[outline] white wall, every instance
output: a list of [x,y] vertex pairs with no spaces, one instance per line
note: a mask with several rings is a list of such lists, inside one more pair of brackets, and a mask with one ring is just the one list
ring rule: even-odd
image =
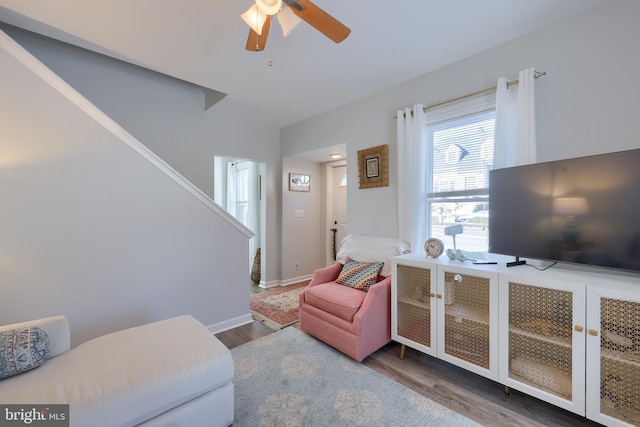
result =
[[267,208],[262,253],[262,259],[266,261],[263,280],[274,281],[280,279],[280,166],[279,131],[261,121],[259,117],[246,107],[227,97],[206,111],[204,109],[204,94],[198,87],[182,81],[16,28],[5,24],[0,27],[67,82],[206,194],[213,199],[213,159],[215,155],[249,159],[267,164],[267,172],[263,179]]
[[[0,214],[0,271],[3,277],[0,292],[0,324],[59,314],[68,316],[72,330],[72,345],[111,331],[183,314],[192,314],[207,326],[220,327],[250,321],[247,281],[248,238],[228,222],[95,120],[5,50],[0,48],[0,190],[3,199]],[[0,32],[5,47],[24,52]]]
[[[324,165],[292,157],[283,159],[282,187],[282,227],[283,231],[282,242],[282,278],[285,283],[290,283],[310,277],[314,270],[325,266],[324,261],[326,235],[325,228],[325,169]],[[289,191],[288,184],[288,176],[289,172],[310,175],[310,192]],[[295,211],[304,211],[304,217],[295,216]],[[295,267],[295,262],[299,263],[297,271]]]
[[369,97],[284,129],[281,133],[281,150],[284,157],[327,146],[329,141],[347,141],[348,176],[357,176],[357,151],[382,144],[389,144],[390,187],[359,190],[357,179],[349,180],[348,187],[349,210],[348,215],[349,232],[397,237],[396,122],[393,118],[398,110],[419,103],[429,105],[489,87],[494,86],[498,77],[516,78],[519,70],[532,66],[549,74],[536,82],[538,159],[542,161],[636,148],[640,147],[636,123],[640,117],[640,87],[635,83],[640,61],[636,46],[640,36],[640,26],[637,22],[640,12],[640,1],[622,0],[608,3],[585,14],[450,65]]

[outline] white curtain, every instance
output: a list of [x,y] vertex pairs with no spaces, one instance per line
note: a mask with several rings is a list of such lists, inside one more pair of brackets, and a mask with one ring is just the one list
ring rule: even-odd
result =
[[227,180],[226,203],[226,209],[232,216],[236,217],[236,211],[237,201],[236,197],[237,193],[237,167],[235,162],[227,162]]
[[412,252],[420,251],[426,239],[426,224],[427,220],[426,209],[427,145],[426,122],[426,115],[423,105],[416,105],[412,108],[397,112],[398,180],[398,202],[399,238],[409,244]]
[[535,113],[534,68],[530,68],[519,73],[519,84],[507,88],[507,78],[498,79],[496,94],[496,113],[494,143],[494,168],[501,168],[536,163]]

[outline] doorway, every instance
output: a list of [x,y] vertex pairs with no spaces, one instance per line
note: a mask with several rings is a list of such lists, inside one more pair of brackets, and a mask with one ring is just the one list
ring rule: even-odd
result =
[[326,264],[329,265],[335,261],[336,255],[340,249],[342,241],[346,235],[347,231],[347,163],[345,159],[340,161],[326,163],[326,200],[327,240],[327,245]]
[[[240,222],[252,231],[254,235],[249,242],[249,254],[248,277],[251,272],[256,254],[261,247],[261,237],[263,228],[262,224],[265,201],[261,194],[262,190],[261,182],[264,175],[266,165],[252,160],[218,156],[214,156],[214,201]],[[265,253],[261,254],[262,259],[260,265],[261,275],[264,279]]]

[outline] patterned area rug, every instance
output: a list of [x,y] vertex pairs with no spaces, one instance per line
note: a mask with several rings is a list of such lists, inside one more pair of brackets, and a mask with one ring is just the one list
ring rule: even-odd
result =
[[309,283],[309,280],[298,283],[267,290],[263,292],[251,295],[250,300],[250,306],[254,319],[263,323],[272,329],[278,330],[299,320],[299,295]]
[[289,327],[230,350],[234,360],[235,414],[234,427],[277,426],[295,427],[300,426],[442,426],[471,427],[479,424],[417,393],[362,364],[355,361],[294,327]]

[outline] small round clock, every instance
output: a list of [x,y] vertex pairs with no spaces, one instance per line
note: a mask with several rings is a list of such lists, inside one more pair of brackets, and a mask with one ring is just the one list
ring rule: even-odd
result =
[[444,245],[443,241],[437,238],[431,237],[426,240],[424,247],[426,253],[428,257],[436,258],[440,256],[444,251]]

